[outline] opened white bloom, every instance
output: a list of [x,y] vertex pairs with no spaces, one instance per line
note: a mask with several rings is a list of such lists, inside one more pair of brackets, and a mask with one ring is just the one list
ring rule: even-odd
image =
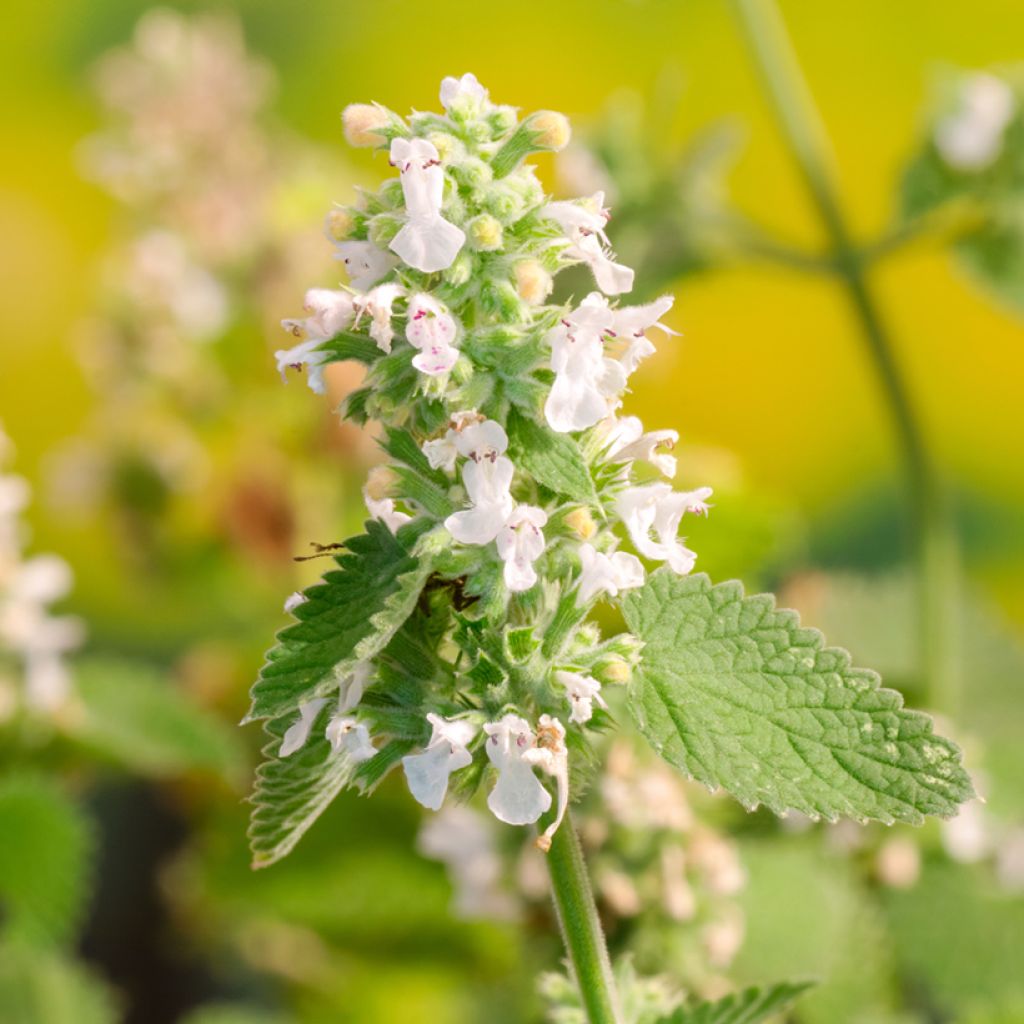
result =
[[455,321],[448,313],[444,306],[431,296],[423,293],[412,296],[408,310],[407,340],[421,352],[412,359],[413,366],[430,377],[450,372],[458,358],[458,352],[453,344],[458,330]]
[[440,88],[440,102],[447,112],[470,113],[481,108],[486,103],[488,95],[487,91],[479,82],[474,74],[467,73],[458,78],[448,76],[443,79]]
[[538,507],[522,504],[515,507],[496,537],[497,552],[505,563],[503,576],[506,586],[511,592],[520,592],[530,589],[537,581],[537,573],[532,565],[545,549],[545,539],[541,528],[547,524],[547,514]]
[[528,722],[519,716],[508,712],[497,722],[485,724],[483,729],[488,736],[486,747],[488,758],[498,771],[498,780],[488,797],[488,806],[499,820],[512,825],[533,824],[552,804],[551,796],[534,774],[531,763],[525,756],[534,748],[535,736]]
[[409,266],[427,273],[442,270],[450,266],[465,242],[465,233],[440,215],[445,180],[437,148],[428,140],[395,138],[390,149],[391,163],[399,169],[407,213],[409,219],[392,241],[389,247]]
[[610,555],[598,551],[592,544],[580,544],[579,552],[582,568],[577,591],[577,605],[583,607],[599,594],[606,593],[613,597],[625,590],[641,586],[645,577],[643,566],[637,557],[625,552],[616,552]]
[[987,167],[998,157],[1002,149],[1005,129],[1016,114],[1017,104],[1012,90],[1006,82],[989,73],[979,73],[967,77],[960,94],[958,109],[938,122],[935,132],[935,145],[946,163],[957,170],[978,171]]
[[550,365],[556,376],[544,408],[546,418],[552,429],[562,433],[587,429],[608,415],[612,402],[626,386],[626,376],[620,363],[606,356],[604,348],[604,335],[612,328],[613,314],[603,296],[595,292],[588,295],[579,306],[549,332],[546,339],[552,350]]
[[290,756],[305,745],[318,716],[323,708],[329,703],[329,698],[319,698],[311,701],[299,703],[299,719],[289,727],[283,736],[278,756],[284,758]]
[[390,353],[394,332],[392,326],[393,304],[397,299],[405,294],[404,289],[396,284],[384,284],[376,287],[364,295],[353,297],[357,312],[356,325],[365,315],[370,317],[369,335],[384,353]]
[[613,311],[612,335],[624,342],[624,347],[619,357],[627,375],[631,375],[642,361],[655,352],[655,346],[646,337],[645,332],[656,327],[667,335],[678,336],[678,333],[659,321],[672,307],[675,299],[671,296],[667,295],[659,298],[650,303],[638,306],[621,307]]
[[569,789],[568,766],[568,753],[564,742],[565,729],[559,720],[543,713],[538,721],[538,725],[535,746],[525,752],[524,758],[528,763],[538,766],[556,780],[558,799],[556,818],[536,840],[536,846],[544,852],[550,850],[552,839],[563,820],[568,807]]
[[365,291],[375,285],[398,265],[398,259],[392,254],[379,248],[370,241],[343,241],[335,243],[336,253],[335,258],[344,263],[348,274],[351,287],[357,291]]
[[667,477],[675,477],[677,466],[675,457],[660,449],[672,449],[679,439],[678,431],[669,429],[645,433],[642,423],[638,417],[630,416],[612,420],[607,428],[605,452],[610,461],[626,463],[637,461],[647,461]]
[[641,554],[649,558],[667,562],[676,573],[684,575],[692,571],[697,555],[680,543],[677,533],[684,512],[706,515],[709,507],[706,500],[712,493],[711,488],[701,488],[692,492],[676,492],[668,484],[655,483],[626,489],[617,498],[616,510],[629,531],[633,544]]
[[632,289],[634,273],[631,269],[615,262],[604,230],[610,215],[604,204],[604,192],[598,192],[588,199],[577,201],[560,201],[548,203],[543,212],[558,223],[570,244],[565,253],[569,258],[585,262],[590,266],[597,284],[601,291],[608,295],[622,294]]
[[397,532],[400,527],[411,520],[411,516],[396,509],[394,500],[390,498],[375,499],[369,496],[364,489],[364,502],[371,517],[384,523],[393,534]]
[[555,682],[564,687],[571,708],[570,721],[579,724],[585,723],[592,718],[594,703],[605,710],[608,706],[600,694],[602,684],[592,677],[573,672],[560,670],[555,672]]
[[354,764],[368,760],[377,753],[371,742],[367,728],[353,717],[336,715],[331,718],[325,733],[335,753],[344,753]]
[[316,288],[308,290],[305,295],[304,308],[308,315],[302,320],[288,319],[282,321],[282,326],[296,337],[306,339],[291,349],[276,351],[275,356],[279,373],[286,379],[286,368],[301,370],[303,366],[308,367],[307,385],[316,393],[323,394],[325,390],[323,374],[325,365],[329,358],[328,354],[318,350],[320,346],[339,332],[351,326],[355,318],[354,298],[349,292]]
[[[424,442],[422,449],[432,468],[440,468],[450,473],[454,470],[460,450],[456,442],[465,429],[484,422],[484,417],[472,410],[453,413],[449,421],[449,425],[443,437]],[[501,450],[507,449],[507,436]],[[504,438],[504,431],[496,424],[501,433]],[[464,454],[470,454],[467,450]]]
[[449,515],[444,525],[459,543],[479,545],[491,543],[506,524],[515,506],[510,491],[514,470],[513,463],[502,454],[507,448],[507,437],[501,426],[494,421],[486,420],[466,427],[455,435],[454,442],[458,452],[469,457],[462,471],[462,478],[472,508]]
[[406,756],[402,760],[410,791],[415,799],[424,806],[433,810],[439,810],[445,798],[451,773],[470,764],[473,758],[467,747],[476,732],[476,726],[463,719],[450,720],[430,712],[426,717],[432,728],[432,736],[425,750],[419,754]]

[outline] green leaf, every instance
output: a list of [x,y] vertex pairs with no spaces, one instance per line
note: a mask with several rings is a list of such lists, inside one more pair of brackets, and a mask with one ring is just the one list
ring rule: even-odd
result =
[[381,355],[381,350],[373,340],[366,336],[351,332],[341,332],[318,347],[320,351],[329,353],[332,361],[354,360],[368,365],[376,362]]
[[575,502],[583,502],[600,509],[600,502],[589,470],[577,443],[567,434],[557,433],[511,408],[507,424],[512,461],[525,472],[531,475],[544,487]]
[[5,938],[35,945],[67,943],[75,937],[88,894],[90,869],[94,846],[94,838],[89,822],[75,805],[49,780],[33,777],[9,777],[0,781],[0,899],[0,930]]
[[235,1004],[218,1004],[202,1007],[186,1016],[181,1024],[286,1024],[291,1019],[261,1009]]
[[111,660],[86,660],[78,666],[78,691],[84,710],[83,718],[74,725],[74,738],[90,750],[137,773],[158,778],[173,777],[189,771],[206,770],[229,776],[241,770],[245,756],[236,730],[202,708],[169,679],[143,664]]
[[925,815],[950,816],[974,792],[955,744],[934,734],[929,716],[903,709],[901,694],[881,687],[877,673],[852,667],[846,650],[826,647],[820,632],[800,627],[796,612],[775,609],[771,596],[746,597],[736,581],[712,587],[706,576],[680,577],[662,568],[623,599],[623,611],[630,630],[646,644],[631,692],[630,707],[642,732],[665,759],[710,788],[724,787],[750,810],[763,803],[777,814],[793,808],[815,818],[921,822]]
[[52,953],[12,945],[0,948],[0,1009],[4,1021],[13,1024],[115,1024],[121,1017],[114,997],[105,984],[76,962]]
[[406,548],[413,545],[423,524],[410,523],[394,537],[383,523],[372,520],[366,523],[366,533],[344,543],[349,552],[335,559],[339,568],[326,574],[321,582],[305,591],[306,601],[294,610],[298,623],[281,631],[251,692],[252,704],[246,721],[280,716],[295,710],[300,702],[325,695],[361,661],[369,659],[382,650],[413,609],[433,566],[428,552],[418,559]]
[[955,242],[954,249],[960,263],[978,284],[990,290],[994,297],[1014,308],[1019,314],[1024,308],[1024,204],[1019,203],[995,210],[992,216],[983,226],[961,237]]
[[715,1001],[706,1001],[677,1009],[670,1017],[664,1019],[664,1024],[757,1024],[787,1008],[814,983],[799,983],[781,983],[765,988],[752,987]]

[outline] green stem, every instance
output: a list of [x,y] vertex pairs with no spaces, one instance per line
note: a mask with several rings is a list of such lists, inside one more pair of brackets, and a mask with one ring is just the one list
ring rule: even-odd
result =
[[899,440],[913,505],[913,519],[917,545],[919,628],[922,668],[932,706],[953,712],[956,693],[946,648],[951,629],[955,545],[941,486],[934,471],[903,376],[894,356],[892,340],[867,276],[867,264],[847,225],[833,180],[828,139],[774,0],[734,0],[736,12],[763,86],[833,249],[834,267],[861,326],[867,352],[876,372]]
[[565,946],[580,993],[589,1024],[620,1024],[621,1018],[610,962],[582,851],[570,814],[567,815],[554,836],[547,858],[555,906]]

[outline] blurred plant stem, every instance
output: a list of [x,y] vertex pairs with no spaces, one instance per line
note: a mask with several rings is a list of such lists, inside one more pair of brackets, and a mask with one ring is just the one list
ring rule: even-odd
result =
[[900,443],[911,497],[917,553],[920,663],[929,703],[936,709],[951,714],[956,711],[958,686],[950,648],[955,630],[956,546],[947,497],[932,462],[903,376],[895,358],[892,338],[869,281],[870,257],[852,239],[831,170],[831,153],[828,138],[774,0],[733,0],[737,16],[764,90],[829,239],[834,272],[843,285],[861,327],[868,354],[878,376]]
[[589,1024],[621,1024],[621,1017],[608,953],[580,843],[571,816],[569,812],[555,834],[547,858],[554,901],[565,946],[580,993]]

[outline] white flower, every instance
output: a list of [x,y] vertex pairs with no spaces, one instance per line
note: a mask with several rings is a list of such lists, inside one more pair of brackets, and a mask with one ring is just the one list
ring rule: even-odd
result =
[[590,544],[581,544],[579,550],[582,568],[577,591],[577,605],[583,607],[599,594],[606,593],[614,597],[622,591],[643,585],[645,576],[643,566],[636,556],[623,552],[616,552],[611,555],[600,552]]
[[380,249],[370,241],[343,241],[334,243],[336,250],[335,258],[344,263],[348,274],[351,287],[357,291],[363,292],[372,287],[398,265],[398,259],[390,253]]
[[679,542],[677,535],[680,522],[684,512],[705,515],[709,509],[706,500],[712,494],[711,488],[701,488],[692,492],[675,492],[668,484],[656,483],[625,489],[617,499],[616,510],[628,529],[634,545],[641,554],[653,559],[666,561],[677,574],[684,575],[692,571],[697,555]]
[[957,111],[939,120],[935,132],[935,144],[941,156],[949,166],[961,171],[979,171],[990,165],[998,156],[1002,149],[1005,129],[1016,113],[1017,104],[1013,92],[1007,83],[989,73],[978,73],[968,77],[962,88]]
[[616,295],[630,291],[633,284],[634,272],[629,268],[615,262],[604,230],[610,214],[604,207],[604,192],[598,192],[588,199],[575,202],[560,201],[548,203],[543,212],[558,223],[570,244],[565,253],[569,258],[585,262],[590,266],[597,284],[601,291],[608,295]]
[[353,717],[337,715],[331,717],[325,733],[335,753],[344,752],[352,763],[360,763],[373,757],[377,752],[371,742],[367,728]]
[[371,517],[384,523],[393,534],[404,524],[410,521],[413,517],[396,509],[394,500],[390,498],[376,499],[370,497],[364,490],[364,502]]
[[465,242],[465,233],[440,215],[445,180],[437,149],[428,140],[395,138],[391,144],[390,161],[400,172],[408,220],[392,241],[389,247],[409,266],[427,273],[442,270],[450,266]]
[[458,358],[458,351],[453,345],[457,330],[456,322],[439,302],[428,294],[417,294],[410,300],[406,335],[408,342],[421,351],[411,360],[415,368],[428,375],[435,376],[450,372]]
[[630,416],[611,421],[606,437],[605,455],[610,461],[628,463],[639,460],[649,462],[665,476],[670,478],[675,476],[677,466],[675,456],[657,450],[663,448],[671,449],[679,440],[678,432],[670,429],[650,432],[644,432],[642,423],[638,417]]
[[288,757],[304,746],[317,719],[323,707],[329,702],[329,698],[320,698],[305,702],[301,702],[298,707],[299,719],[289,727],[283,737],[278,753],[279,758]]
[[563,820],[568,807],[569,788],[568,769],[568,754],[564,743],[565,729],[559,720],[544,713],[539,719],[535,746],[524,753],[524,759],[529,763],[539,766],[548,774],[556,779],[558,796],[557,813],[555,819],[536,840],[537,847],[545,852],[549,851],[554,834]]
[[432,736],[423,753],[403,757],[402,762],[412,796],[422,805],[433,810],[439,810],[447,792],[449,777],[452,772],[469,765],[473,758],[466,747],[476,733],[475,725],[465,720],[449,720],[431,712],[426,717],[432,728]]
[[537,581],[537,576],[533,563],[545,550],[545,539],[541,529],[547,522],[547,514],[538,507],[522,504],[515,507],[496,538],[496,545],[499,556],[504,560],[504,581],[510,592],[528,591]]
[[405,294],[404,289],[395,284],[384,284],[376,287],[364,295],[353,297],[357,314],[356,323],[366,314],[371,318],[369,334],[383,352],[390,353],[394,333],[391,322],[393,311],[393,305],[397,298]]
[[453,441],[458,452],[469,457],[462,471],[462,477],[471,505],[470,509],[454,513],[446,519],[445,526],[455,539],[461,543],[478,545],[491,543],[509,520],[514,505],[510,490],[514,469],[512,462],[502,454],[507,448],[507,437],[500,425],[493,421],[486,420],[468,426],[456,433]]
[[286,380],[286,368],[299,370],[304,366],[308,367],[307,385],[316,393],[323,394],[325,390],[323,368],[329,358],[327,353],[319,351],[321,344],[352,325],[355,317],[354,297],[348,292],[324,289],[309,289],[304,297],[304,308],[308,315],[302,320],[288,319],[282,321],[282,326],[296,337],[306,339],[290,349],[277,351],[275,355],[278,370]]
[[534,775],[530,761],[525,757],[533,748],[535,736],[528,722],[515,714],[508,713],[497,722],[485,724],[484,729],[488,736],[486,747],[488,758],[498,771],[498,780],[488,797],[487,805],[497,818],[507,824],[516,825],[533,824],[551,805],[552,799],[550,794]]
[[467,73],[458,78],[448,76],[443,79],[440,88],[440,102],[446,111],[471,112],[479,109],[486,103],[488,95],[487,91],[478,81],[475,75],[471,73]]
[[289,597],[285,600],[283,608],[286,613],[291,613],[298,607],[306,602],[307,599],[304,593],[297,591],[289,595]]
[[[449,425],[443,437],[424,442],[422,449],[432,468],[440,468],[453,473],[460,450],[456,442],[463,431],[470,427],[484,422],[484,418],[474,410],[453,413],[449,421]],[[495,424],[503,437],[505,432]],[[502,452],[507,448],[507,436],[504,445]]]
[[603,336],[612,328],[613,314],[603,296],[596,292],[588,295],[578,307],[549,332],[546,339],[552,350],[550,365],[556,377],[545,404],[545,416],[552,429],[561,432],[577,431],[592,426],[608,415],[611,402],[625,387],[626,377],[621,364],[605,355]]
[[350,711],[358,705],[367,686],[373,674],[373,666],[371,661],[362,661],[355,666],[350,675],[341,680],[339,693],[338,708],[338,713],[343,714]]
[[607,705],[600,694],[601,684],[592,677],[573,672],[560,670],[555,673],[555,681],[565,688],[571,709],[570,721],[579,724],[585,723],[591,719],[595,701],[599,707],[606,709]]
[[619,358],[627,374],[632,374],[641,362],[655,351],[655,346],[645,337],[645,332],[655,327],[669,335],[678,336],[678,333],[659,321],[673,307],[674,299],[670,294],[659,298],[650,303],[639,306],[622,307],[613,311],[612,335],[625,341],[625,346]]

